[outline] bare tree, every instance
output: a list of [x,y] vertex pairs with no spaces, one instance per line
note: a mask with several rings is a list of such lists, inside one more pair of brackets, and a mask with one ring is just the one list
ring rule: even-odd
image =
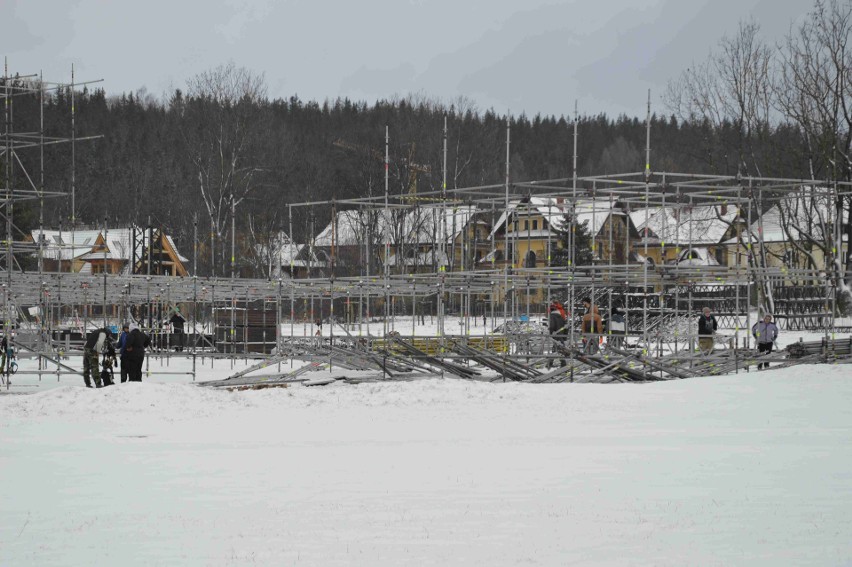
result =
[[[729,123],[735,127],[737,134],[737,174],[746,174],[753,169],[759,176],[761,171],[759,161],[755,155],[753,142],[757,133],[768,133],[773,108],[772,103],[773,51],[759,36],[760,28],[756,22],[741,22],[734,37],[724,36],[720,42],[717,51],[712,51],[705,62],[685,71],[679,78],[669,83],[664,98],[666,105],[683,120],[708,122],[713,132],[722,132]],[[774,302],[771,282],[764,274],[766,255],[762,249],[749,250],[747,261],[755,269],[759,310],[772,313]],[[764,211],[763,193],[748,187],[743,196],[751,201],[751,210],[760,216]],[[742,222],[748,203],[741,205],[741,216],[732,222]]]
[[760,37],[760,25],[753,21],[739,23],[737,32],[733,37],[723,36],[716,51],[711,51],[707,60],[683,72],[679,78],[670,82],[664,95],[664,101],[668,108],[682,120],[707,121],[716,132],[722,130],[726,123],[733,124],[738,134],[737,169],[742,173],[753,171],[760,176],[760,165],[754,154],[752,142],[756,133],[766,131],[773,111],[772,98],[773,51]]
[[232,213],[254,188],[262,168],[257,160],[264,127],[263,111],[267,105],[265,78],[246,69],[229,63],[201,73],[188,80],[187,96],[179,110],[181,130],[190,159],[194,167],[198,186],[213,231],[221,242],[228,231]]
[[[852,89],[849,84],[852,70],[852,56],[848,44],[852,30],[852,2],[836,0],[817,0],[813,10],[805,21],[791,30],[781,48],[781,67],[776,87],[778,109],[796,123],[803,132],[811,178],[826,177],[840,181],[852,181]],[[842,311],[848,311],[852,304],[849,282],[852,271],[852,256],[847,251],[845,261],[836,231],[828,230],[823,234],[827,261],[832,267],[830,271],[840,292],[838,297]],[[835,195],[832,219],[827,219],[826,224],[833,227],[845,226],[846,236],[852,243],[852,224],[842,221],[852,207],[852,198]]]

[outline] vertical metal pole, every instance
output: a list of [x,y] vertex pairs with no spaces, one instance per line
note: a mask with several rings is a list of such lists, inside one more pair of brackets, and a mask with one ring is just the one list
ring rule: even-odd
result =
[[507,337],[508,340],[509,328],[508,324],[509,320],[509,272],[513,265],[514,249],[510,255],[509,244],[509,231],[510,221],[509,196],[510,174],[510,146],[511,142],[510,131],[510,116],[507,112],[506,123],[506,151],[505,174],[505,200],[504,204],[505,210],[505,253],[504,276],[504,320]]
[[[570,273],[570,288],[569,299],[570,311],[568,314],[571,319],[569,326],[569,338],[572,348],[575,344],[574,327],[573,321],[574,317],[574,286],[576,270],[575,271],[574,244],[574,232],[576,224],[577,179],[578,129],[578,104],[575,99],[573,134],[572,186],[572,194],[570,206],[571,214],[568,243],[569,243],[568,258]],[[573,366],[572,364],[571,377],[571,381],[573,381]]]
[[76,142],[75,105],[74,66],[72,62],[71,71],[71,206],[71,253],[69,259],[69,271],[73,271],[75,237],[76,227]]
[[[439,249],[442,254],[442,257],[446,258],[446,241],[447,237],[446,232],[446,216],[447,196],[446,192],[447,188],[447,163],[448,141],[448,119],[446,111],[444,114],[443,135],[443,149],[442,172],[442,201],[440,211],[440,228],[439,226],[441,244]],[[445,266],[441,265],[440,271],[445,271]]]
[[197,234],[198,226],[197,213],[193,213],[193,267],[192,271],[193,275],[197,275],[197,263],[198,241],[198,232]]
[[235,201],[232,197],[231,206],[231,273],[231,279],[234,280],[236,276],[235,248]]
[[[752,213],[753,191],[750,179],[748,192],[747,233],[748,240],[747,249],[747,256],[748,260],[747,269],[747,282],[751,283],[756,281],[756,273],[754,270],[754,263],[751,228],[752,220]],[[748,285],[747,299],[746,322],[744,336],[745,349],[750,349],[751,309],[751,291],[752,285]],[[737,313],[736,322],[736,335],[738,335],[740,326],[739,316]]]
[[[3,325],[3,331],[7,341],[11,341],[11,323],[9,313],[8,294],[11,289],[12,257],[11,239],[12,233],[12,219],[9,211],[12,206],[11,170],[12,141],[10,137],[11,123],[11,96],[10,81],[8,71],[8,63],[5,59],[4,68],[4,82],[5,88],[4,107],[5,129],[4,127],[5,149],[5,197],[7,206],[6,217],[5,267],[7,277],[4,286]],[[7,360],[0,372],[4,377],[7,390],[9,389],[9,382],[8,369],[11,362]]]
[[577,170],[578,150],[578,104],[575,99],[573,131],[573,148],[572,171],[572,200],[570,205],[572,213],[571,218],[571,225],[569,228],[569,243],[568,260],[571,267],[572,275],[572,282],[574,278],[575,252],[576,208],[577,198],[577,180],[578,174]]
[[147,233],[147,264],[146,275],[150,277],[151,273],[153,240],[153,228],[151,224],[151,220],[149,215],[148,222]]
[[[646,160],[644,173],[645,183],[645,224],[644,247],[643,278],[643,339],[644,343],[643,354],[648,355],[649,340],[648,337],[648,305],[647,301],[648,289],[648,251],[649,195],[649,188],[651,171],[650,168],[650,144],[651,92],[649,88],[648,92],[646,126]],[[643,375],[647,367],[643,365]]]
[[[12,219],[9,211],[12,206],[12,195],[11,174],[12,162],[11,117],[11,97],[10,80],[8,70],[8,60],[4,62],[4,81],[5,91],[4,104],[5,172],[5,190],[4,194],[7,206],[6,217],[5,267],[7,276],[4,288],[3,323],[3,332],[6,339],[10,341],[11,322],[9,314],[8,295],[11,289],[12,257],[11,239],[12,235]],[[0,371],[5,376],[4,380],[8,391],[9,385],[8,374],[9,360]]]
[[[44,85],[42,73],[39,74],[39,107],[40,111],[39,126],[40,173],[39,190],[39,231],[38,254],[38,263],[39,281],[44,283],[43,275],[44,267],[44,245],[45,241],[44,232]],[[40,296],[40,329],[38,343],[38,348],[39,352],[46,352],[45,345],[46,319],[47,307],[45,297],[45,289],[42,288]],[[39,369],[42,369],[44,360],[39,356]]]
[[108,220],[108,216],[104,216],[104,241],[103,258],[104,262],[103,269],[103,305],[102,303],[104,328],[107,328],[107,311],[106,307],[107,301],[107,287],[108,283],[107,278],[107,266],[108,232],[108,228],[107,224]]
[[192,375],[193,383],[196,379],[196,362],[197,352],[198,334],[199,330],[198,323],[197,288],[197,280],[198,282],[197,269],[198,229],[197,214],[195,214],[193,224],[193,305],[192,328],[194,337],[192,351]]
[[[290,271],[291,283],[290,312],[290,338],[292,342],[294,336],[295,302],[295,285],[292,284],[295,277],[294,263],[297,250],[293,237],[292,205],[288,205],[289,244],[290,246]],[[281,280],[280,267],[279,268],[279,289]],[[280,266],[280,259],[275,262]]]
[[211,254],[210,274],[211,278],[215,278],[216,273],[215,266],[215,230],[214,219],[211,211],[210,215],[210,256]]

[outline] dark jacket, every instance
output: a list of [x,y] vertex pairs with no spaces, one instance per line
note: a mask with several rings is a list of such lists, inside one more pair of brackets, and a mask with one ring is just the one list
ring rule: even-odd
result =
[[125,356],[134,359],[144,359],[144,348],[150,345],[150,339],[139,329],[137,328],[132,330],[129,334],[125,348]]
[[554,309],[555,310],[551,310],[548,321],[548,330],[551,335],[553,335],[563,330],[566,324],[566,320],[559,311]]
[[712,335],[718,329],[718,325],[716,320],[714,316],[706,317],[702,313],[698,320],[698,335],[706,335],[704,336]]
[[104,328],[101,328],[87,333],[86,337],[85,348],[96,352],[99,354],[105,343],[110,334],[108,330]]

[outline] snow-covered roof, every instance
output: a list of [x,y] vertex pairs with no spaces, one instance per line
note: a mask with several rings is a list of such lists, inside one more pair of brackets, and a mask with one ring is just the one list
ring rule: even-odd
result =
[[[558,231],[562,230],[565,219],[564,215],[571,210],[570,205],[557,198],[530,197],[529,199],[518,200],[510,202],[508,211],[503,212],[493,227],[489,238],[493,238],[505,223],[508,215],[512,215],[517,211],[519,218],[529,214],[543,217],[547,223],[547,227],[542,227],[537,231],[529,229],[519,230],[518,234],[528,235],[532,237],[546,237],[548,233],[554,234]],[[609,201],[604,202],[590,199],[577,201],[575,209],[578,224],[586,223],[590,234],[597,235],[611,214],[621,214],[621,210],[617,207],[611,205]]]
[[338,211],[337,216],[336,234],[333,220],[314,238],[314,245],[328,247],[332,245],[332,235],[337,246],[356,246],[365,244],[368,227],[372,226],[373,242],[377,244],[404,242],[408,244],[430,244],[441,239],[441,223],[443,222],[443,233],[448,241],[452,241],[464,228],[477,211],[475,207],[466,205],[454,207],[424,206],[409,210],[396,209],[367,211],[357,210]]
[[701,247],[690,247],[683,250],[679,255],[675,261],[675,263],[681,266],[716,266],[720,265],[718,261],[710,252],[707,248]]
[[406,254],[406,257],[400,261],[397,254],[390,255],[388,259],[388,265],[392,267],[396,267],[400,264],[407,267],[418,267],[431,266],[434,260],[438,266],[448,266],[449,264],[447,253],[438,250],[434,250],[434,259],[433,256],[433,251],[422,251],[415,254]]
[[[70,260],[75,257],[85,261],[103,259],[103,251],[92,251],[102,231],[89,229],[72,231],[44,230],[35,229],[30,232],[34,242],[38,243],[43,234],[45,240],[44,257],[50,259]],[[130,261],[133,237],[131,228],[108,228],[106,231],[107,259],[126,261]],[[150,233],[146,230],[141,231],[137,230],[137,241],[141,238],[142,249],[147,248]],[[166,239],[181,262],[188,262],[187,258],[180,254],[171,236],[166,235]]]
[[[822,188],[806,188],[801,192],[789,194],[766,211],[761,217],[754,220],[750,227],[753,240],[758,240],[761,235],[764,243],[784,242],[791,238],[797,241],[812,239],[819,242],[826,241],[827,232],[834,230],[836,211],[833,196],[829,190]],[[844,223],[849,219],[849,210],[843,210]],[[733,238],[724,242],[728,244],[737,244],[737,239]],[[845,233],[842,239],[846,240]]]
[[[305,244],[296,243],[291,240],[288,234],[282,231],[272,239],[273,260],[277,259],[278,266],[285,267],[309,267],[325,267],[325,262],[320,261],[315,254],[310,257],[310,248]],[[262,257],[266,257],[266,245],[258,245],[258,252]]]
[[716,206],[695,206],[690,208],[682,207],[655,207],[631,211],[630,216],[642,236],[647,226],[649,239],[653,239],[673,245],[706,244],[717,244],[722,240],[738,215],[737,209],[731,206],[726,212]]
[[68,230],[43,230],[35,229],[30,232],[34,242],[38,244],[43,236],[45,243],[43,253],[45,258],[55,260],[69,260],[85,255],[91,251],[101,231],[95,230],[76,230],[72,233]]

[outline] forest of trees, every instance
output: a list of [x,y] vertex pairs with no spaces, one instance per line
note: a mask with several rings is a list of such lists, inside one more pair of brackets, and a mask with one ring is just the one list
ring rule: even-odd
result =
[[[215,233],[215,253],[224,255],[224,243],[229,243],[233,210],[239,239],[258,241],[275,231],[288,228],[288,203],[384,194],[383,156],[385,125],[390,133],[390,191],[399,195],[416,182],[419,192],[441,188],[443,117],[448,123],[448,188],[504,182],[506,117],[467,100],[439,101],[420,95],[368,103],[342,99],[319,102],[268,97],[263,78],[230,63],[188,79],[186,88],[159,99],[144,91],[111,96],[100,90],[83,89],[75,94],[76,137],[103,135],[99,139],[77,142],[75,160],[76,214],[72,215],[70,199],[49,200],[45,209],[46,226],[69,225],[72,216],[85,225],[150,223],[167,228],[184,251],[192,250],[193,218],[197,218],[201,250]],[[651,120],[651,170],[656,171],[756,175],[799,178],[850,178],[849,146],[850,118],[843,122],[844,105],[833,123],[812,123],[807,100],[769,98],[770,81],[756,67],[777,65],[780,73],[806,67],[801,59],[817,49],[814,38],[804,48],[812,51],[796,55],[797,38],[814,37],[812,29],[792,30],[787,47],[766,56],[755,24],[741,24],[739,35],[721,39],[719,54],[672,82]],[[572,116],[511,116],[511,178],[516,181],[570,177],[573,152]],[[585,175],[644,170],[645,118],[598,114],[579,116],[578,174]],[[70,191],[71,153],[66,145],[49,146],[45,154],[45,190]],[[45,135],[70,136],[70,91],[50,93],[45,103]],[[39,102],[33,97],[14,100],[13,130],[38,132]],[[807,25],[826,24],[839,13],[847,18],[838,34],[849,39],[849,2],[817,2]],[[744,87],[749,100],[738,98],[743,85],[733,85],[733,97],[709,101],[726,87],[725,68],[754,73]],[[311,209],[293,209],[294,240],[303,241],[311,223]],[[330,208],[319,206],[312,209],[318,231],[329,221]],[[21,152],[27,170],[39,172],[38,155]],[[199,274],[210,273],[208,248],[199,255]],[[845,104],[851,91],[844,82],[835,98]],[[37,216],[30,211],[16,211],[16,218],[31,223]],[[241,271],[251,273],[250,259],[242,254]],[[737,59],[743,55],[771,57],[772,61]]]

